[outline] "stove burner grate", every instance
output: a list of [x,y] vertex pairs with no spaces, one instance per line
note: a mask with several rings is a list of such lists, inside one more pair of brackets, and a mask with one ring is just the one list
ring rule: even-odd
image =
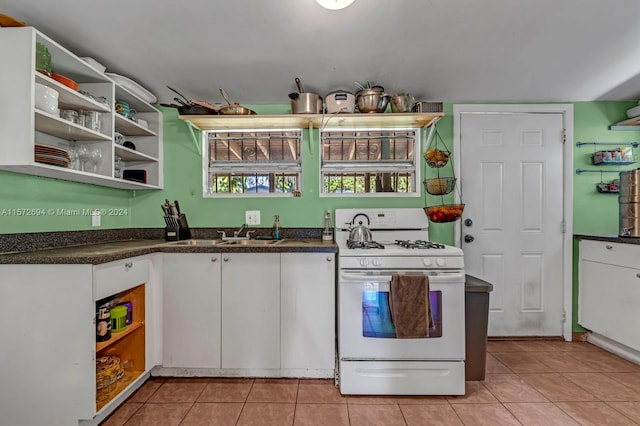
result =
[[412,240],[395,240],[395,244],[402,247],[412,249],[443,249],[446,247],[442,244],[428,241],[420,240],[410,241]]
[[350,249],[384,249],[383,245],[379,243],[374,241],[370,241],[364,242],[360,241],[348,240],[347,243],[347,247]]

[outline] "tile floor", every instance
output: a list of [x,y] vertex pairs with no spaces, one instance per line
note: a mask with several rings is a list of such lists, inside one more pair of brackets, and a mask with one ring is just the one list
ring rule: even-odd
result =
[[221,378],[165,379],[151,378],[104,422],[103,426],[124,425],[244,425],[318,425],[329,426],[352,425],[421,425],[640,425],[640,365],[633,364],[587,343],[573,343],[554,341],[489,341],[485,381],[469,381],[466,385],[466,395],[455,397],[342,396],[331,380],[295,379],[225,379]]

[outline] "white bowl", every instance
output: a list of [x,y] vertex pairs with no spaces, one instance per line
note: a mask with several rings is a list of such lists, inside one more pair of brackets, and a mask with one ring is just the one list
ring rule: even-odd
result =
[[89,57],[81,57],[85,62],[95,69],[101,73],[103,73],[106,71],[106,67],[97,61],[93,58]]
[[35,83],[35,107],[43,111],[53,114],[55,114],[58,109],[58,101],[59,93],[55,90],[49,87],[39,83]]

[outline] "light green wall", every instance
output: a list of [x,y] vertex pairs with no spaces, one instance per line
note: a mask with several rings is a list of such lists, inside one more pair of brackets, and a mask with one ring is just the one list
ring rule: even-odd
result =
[[[134,214],[132,227],[157,227],[164,226],[160,206],[166,197],[171,200],[179,199],[182,211],[186,213],[190,227],[239,227],[244,221],[246,210],[259,210],[261,214],[261,227],[271,228],[274,214],[279,214],[282,227],[321,227],[323,223],[323,212],[328,209],[332,211],[337,208],[374,207],[423,207],[425,202],[424,197],[360,198],[355,197],[333,198],[321,198],[318,193],[319,185],[319,151],[316,129],[313,135],[313,140],[310,145],[308,131],[304,131],[303,158],[302,197],[297,198],[290,197],[282,198],[269,197],[236,199],[222,198],[202,198],[202,160],[186,124],[179,120],[175,109],[163,108],[164,121],[165,190],[146,193],[137,190],[133,203]],[[431,224],[431,238],[437,241],[451,243],[453,226],[449,224]],[[438,126],[443,139],[450,141],[452,137],[451,105],[449,104],[444,118]],[[249,106],[259,113],[289,113],[288,106],[264,106]]]
[[[603,194],[596,191],[595,185],[601,181],[610,181],[618,177],[617,173],[594,173],[574,174],[574,203],[573,230],[575,234],[618,234],[618,197],[614,194]],[[627,118],[626,110],[636,105],[638,102],[583,102],[574,104],[574,142],[640,142],[640,131],[619,131],[609,130],[609,125]],[[614,149],[615,147],[586,145],[581,147],[574,147],[574,169],[603,170],[624,170],[635,169],[639,165],[611,166],[595,166],[591,164],[591,154],[598,150]],[[639,149],[634,149],[635,155],[639,153]]]
[[47,178],[18,174],[10,172],[0,172],[0,233],[17,233],[91,229],[91,215],[72,216],[76,211],[84,209],[116,209],[127,214],[116,216],[104,215],[101,228],[130,228],[132,216],[130,198],[130,191],[126,191]]

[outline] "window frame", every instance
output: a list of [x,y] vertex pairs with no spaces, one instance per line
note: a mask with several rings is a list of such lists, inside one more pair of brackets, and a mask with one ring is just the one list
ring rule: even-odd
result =
[[[302,128],[285,128],[281,129],[267,128],[263,129],[249,128],[230,128],[228,129],[214,129],[202,131],[202,154],[203,198],[258,198],[269,197],[284,198],[297,196],[296,192],[302,188],[303,169],[302,165],[304,133]],[[275,133],[296,132],[296,136],[290,137],[298,140],[298,160],[248,161],[229,161],[227,165],[219,166],[217,174],[227,174],[231,176],[234,173],[242,174],[246,173],[257,174],[289,173],[296,174],[296,188],[291,192],[230,192],[220,193],[211,191],[214,185],[210,185],[212,177],[216,174],[215,167],[211,165],[209,134],[231,133],[235,132],[250,133],[271,132]]]
[[[423,129],[412,127],[360,127],[356,128],[350,127],[330,127],[319,129],[318,139],[319,145],[318,154],[318,192],[320,198],[343,197],[362,197],[366,198],[387,197],[418,197],[422,196],[421,176],[422,172],[422,151]],[[413,143],[413,150],[414,154],[412,160],[356,160],[349,163],[343,160],[334,160],[323,161],[324,152],[323,147],[323,136],[324,132],[414,132]],[[349,171],[370,173],[375,172],[413,172],[415,177],[414,191],[410,192],[324,192],[324,174],[332,171],[331,167],[324,167],[323,163],[334,164],[341,163],[342,171],[337,167],[332,169],[337,172]],[[397,167],[403,163],[407,165]]]

